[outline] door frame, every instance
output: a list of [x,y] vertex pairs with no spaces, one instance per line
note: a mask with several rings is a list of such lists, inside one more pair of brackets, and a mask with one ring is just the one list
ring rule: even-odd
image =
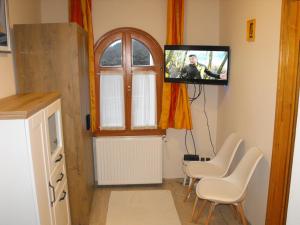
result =
[[282,0],[281,30],[280,45],[279,70],[277,88],[276,111],[275,119],[272,156],[268,198],[266,221],[265,225],[281,225],[286,224],[287,211],[288,207],[290,184],[292,166],[293,158],[296,127],[298,108],[299,84],[299,45],[300,15],[300,0]]

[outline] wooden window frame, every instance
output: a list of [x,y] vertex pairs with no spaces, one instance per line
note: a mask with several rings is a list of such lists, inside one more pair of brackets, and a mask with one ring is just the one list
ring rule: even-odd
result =
[[[158,125],[160,118],[162,108],[161,104],[162,98],[163,76],[163,53],[162,49],[156,40],[149,34],[141,30],[134,28],[126,27],[124,28],[117,28],[103,35],[96,43],[94,48],[95,54],[95,72],[96,94],[96,116],[95,120],[97,129],[93,132],[93,136],[131,136],[154,135],[165,135],[167,130],[160,129]],[[157,114],[157,129],[131,129],[131,109],[132,103],[131,98],[132,94],[132,90],[131,86],[132,82],[132,74],[137,71],[151,71],[156,73],[156,84],[157,108],[156,106]],[[100,130],[100,72],[113,71],[124,74],[124,86],[125,120],[125,130]],[[108,46],[109,46],[114,42],[121,39],[122,41],[122,63],[121,67],[101,67],[99,62],[101,57]],[[135,66],[131,65],[132,49],[132,39],[136,39],[145,45],[152,55],[154,64],[153,66]]]

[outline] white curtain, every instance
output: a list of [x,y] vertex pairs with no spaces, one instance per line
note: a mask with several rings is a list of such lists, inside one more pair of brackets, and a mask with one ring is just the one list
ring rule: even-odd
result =
[[132,115],[131,117],[132,129],[149,128],[157,128],[156,107],[156,75],[153,73],[145,73],[139,72],[141,73],[134,73],[132,77]]
[[115,129],[125,129],[124,95],[124,83],[122,74],[101,74],[100,77],[100,129],[104,130],[105,128],[110,130]]

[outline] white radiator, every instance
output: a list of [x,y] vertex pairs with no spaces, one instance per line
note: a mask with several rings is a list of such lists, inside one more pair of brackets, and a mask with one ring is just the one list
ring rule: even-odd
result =
[[96,183],[99,185],[113,185],[136,184],[141,184],[162,183],[162,137],[158,136],[153,136],[147,137],[141,136],[143,137],[100,137],[95,139],[95,169]]

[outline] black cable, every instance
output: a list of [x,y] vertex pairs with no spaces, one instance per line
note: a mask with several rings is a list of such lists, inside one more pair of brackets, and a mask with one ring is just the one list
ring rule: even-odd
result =
[[194,82],[194,91],[193,98],[195,98],[196,94],[196,84]]
[[206,117],[208,132],[209,132],[209,136],[210,142],[214,155],[216,155],[216,154],[213,143],[212,142],[211,132],[210,129],[208,117],[206,111],[206,98],[205,87],[203,84],[203,96],[204,96],[203,98],[204,102],[203,104],[205,117]]
[[[194,155],[198,154],[197,153],[196,150],[196,146],[194,138],[192,131],[193,130],[189,130],[192,138],[194,149]],[[187,146],[187,134],[188,130],[186,128],[185,133],[185,147],[188,154],[190,154]]]
[[[189,98],[191,106],[193,102],[197,99],[198,99],[201,94],[202,90],[202,88],[200,84],[199,84],[197,96],[196,93],[197,91],[196,84],[194,84],[194,90],[193,97]],[[197,154],[195,141],[194,138],[192,131],[193,130],[189,130],[190,132],[190,134],[192,138],[194,148],[194,152],[195,156]],[[185,147],[188,154],[189,154],[189,151],[187,145],[187,134],[188,130],[186,130],[185,133]]]
[[194,83],[194,90],[193,97],[189,97],[190,102],[191,101],[195,98],[196,94],[196,87]]
[[[213,151],[214,155],[216,155],[214,146],[212,140],[210,128],[209,123],[209,121],[206,110],[206,99],[205,86],[200,84],[199,85],[198,92],[196,96],[196,86],[194,83],[194,90],[193,97],[189,98],[191,104],[191,106],[193,102],[201,96],[201,95],[203,91],[203,108],[204,114],[206,118],[206,122],[208,130],[210,143]],[[190,134],[192,138],[194,149],[194,153],[196,156],[196,146],[194,138],[192,131],[193,130],[189,130],[190,132]],[[189,154],[189,151],[187,145],[187,132],[188,130],[186,130],[185,133],[185,147],[188,154]]]
[[185,130],[185,147],[188,154],[189,154],[188,148],[187,145],[187,130]]
[[191,100],[191,104],[197,99],[198,99],[201,94],[202,90],[202,88],[200,84],[199,85],[197,97],[195,94],[196,90],[196,87],[194,83],[194,94],[192,98],[189,98],[190,102]]
[[[206,118],[206,122],[208,130],[210,143],[213,151],[214,155],[216,155],[215,149],[212,140],[211,133],[209,123],[209,121],[206,110],[206,99],[205,86],[200,84],[199,83],[198,92],[196,96],[197,88],[196,90],[196,86],[194,83],[194,90],[193,97],[189,98],[191,106],[192,104],[192,103],[200,97],[203,91],[203,108],[204,114]],[[193,130],[189,130],[192,138],[194,149],[194,153],[196,156],[196,146],[194,138],[192,131]],[[189,151],[187,145],[187,134],[188,130],[186,130],[185,133],[185,147],[188,154],[189,154]]]
[[194,148],[194,155],[196,155],[197,154],[196,149],[196,147],[194,137],[191,129],[190,132],[193,142]]

